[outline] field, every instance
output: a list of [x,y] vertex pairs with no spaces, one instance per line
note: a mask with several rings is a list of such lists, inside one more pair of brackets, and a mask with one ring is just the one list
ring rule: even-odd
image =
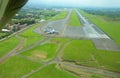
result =
[[67,11],[63,11],[61,12],[55,16],[50,19],[50,21],[54,20],[58,20],[63,19],[67,16]]
[[13,56],[15,57],[12,57],[4,62],[0,64],[0,78],[19,78],[28,72],[33,71],[31,70],[38,68],[36,67],[40,67],[42,64],[29,61],[29,60],[24,59],[17,56]]
[[[19,38],[18,38],[15,36],[11,37],[10,39],[6,39],[6,40],[0,42],[0,48],[1,46],[0,53],[0,57],[1,57],[15,48],[20,42],[20,39],[18,39],[21,38],[25,41],[24,42],[23,46],[24,44],[23,48],[25,48],[31,45],[36,42],[40,41],[40,40],[44,39],[44,37],[35,33],[32,31],[35,27],[40,26],[40,24],[35,24],[37,25],[34,25],[26,31],[22,32],[19,37]],[[32,40],[31,38],[32,36]],[[12,43],[12,47],[11,45]],[[8,47],[9,47],[9,48],[8,49]]]
[[75,76],[61,69],[57,68],[55,64],[52,64],[48,66],[34,74],[30,77],[28,78],[39,78],[37,77],[46,78],[77,78]]
[[79,19],[75,11],[73,9],[70,17],[70,18],[68,22],[68,26],[81,26],[80,20]]
[[120,53],[118,52],[112,52],[108,51],[100,50],[95,49],[95,48],[92,42],[91,41],[81,40],[73,40],[69,45],[68,44],[64,50],[63,55],[63,59],[71,62],[75,62],[77,64],[88,66],[94,67],[101,68],[113,71],[120,72],[119,68],[120,70],[119,64],[120,66],[119,62],[120,58],[119,57]]
[[[120,33],[119,29],[120,25],[120,21],[109,21],[105,20],[106,18],[109,19],[109,17],[100,16],[96,15],[92,15],[87,13],[83,11],[80,11],[81,13],[89,19],[100,28],[106,33],[114,40],[115,40],[116,43],[120,45],[120,37],[119,33]],[[115,31],[115,32],[114,33],[114,31]]]
[[[19,39],[14,36],[10,38],[3,41],[0,41],[0,57],[4,56],[6,54],[17,46],[20,42],[21,41],[17,40]],[[12,43],[12,47],[11,45]]]
[[[29,46],[36,42],[40,41],[41,40],[45,38],[41,35],[37,34],[33,31],[36,27],[44,25],[43,23],[39,24],[40,23],[36,24],[35,24],[31,27],[25,31],[24,30],[21,34],[20,32],[20,37],[24,38],[25,41],[24,48]],[[32,38],[32,39],[31,40],[31,38]]]
[[32,58],[30,59],[38,60],[36,61],[41,60],[45,60],[43,61],[48,60],[49,60],[54,58],[57,52],[57,48],[58,46],[56,44],[52,43],[46,43],[42,45],[40,45],[34,48],[23,53],[22,54],[22,55]]
[[22,55],[31,59],[34,59],[36,61],[40,61],[44,62],[49,61],[53,59],[54,59],[57,54],[59,49],[65,42],[69,40],[70,39],[64,39],[60,38],[62,39],[58,38],[55,38],[51,39],[47,41],[42,44],[39,45],[34,48],[24,52],[20,55]]
[[6,35],[6,33],[0,33],[0,37]]

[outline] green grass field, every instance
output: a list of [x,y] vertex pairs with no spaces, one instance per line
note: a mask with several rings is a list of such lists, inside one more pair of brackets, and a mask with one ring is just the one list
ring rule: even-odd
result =
[[113,39],[114,39],[116,43],[120,45],[120,33],[119,35],[120,31],[119,29],[120,27],[120,21],[114,22],[116,21],[108,21],[104,19],[107,18],[109,19],[109,17],[100,16],[94,15],[92,15],[80,10],[81,14],[82,14],[88,18],[90,19],[88,20],[90,20],[100,28],[106,33]]
[[16,47],[20,42],[14,35],[13,37],[12,37],[9,39],[3,40],[5,41],[0,41],[0,57],[4,56],[6,54]]
[[6,33],[0,33],[0,37],[6,35]]
[[44,61],[53,59],[55,56],[57,52],[57,47],[59,47],[55,44],[51,43],[46,43],[42,45],[40,45],[34,48],[23,53],[21,54],[35,60],[38,60],[36,61],[40,60]]
[[120,62],[119,64],[120,59],[119,57],[120,53],[118,52],[107,51],[101,50],[97,50],[94,46],[92,42],[93,41],[81,40],[74,40],[68,45],[67,45],[63,53],[63,59],[69,61],[77,63],[77,64],[81,64],[81,65],[94,67],[101,68],[113,71],[120,72]]
[[48,66],[37,72],[28,78],[40,78],[38,77],[43,78],[78,78],[73,75],[61,69],[57,68],[55,64],[52,64]]
[[70,39],[55,38],[54,38],[52,39],[51,39],[43,44],[41,45],[39,45],[36,47],[27,51],[23,52],[22,55],[27,57],[31,59],[33,59],[37,61],[48,61],[54,58],[55,58],[56,54],[58,53],[58,49],[68,40]]
[[[38,34],[37,34],[34,32],[33,31],[37,26],[41,26],[43,24],[36,24],[34,25],[28,29],[24,31],[20,34],[20,38],[21,37],[25,39],[25,43],[23,47],[25,48],[30,45],[32,45],[32,44],[41,40],[45,38],[44,37]],[[1,46],[0,53],[0,57],[1,57],[12,50],[13,49],[20,43],[19,39],[14,36],[9,39],[7,39],[5,40],[0,42],[0,48]],[[31,40],[31,38],[32,38],[32,39]],[[12,45],[11,46],[11,44],[12,44]]]
[[67,16],[68,12],[67,11],[63,11],[61,12],[57,15],[51,18],[49,21],[58,20],[63,19]]
[[0,64],[0,78],[22,78],[20,77],[35,69],[41,66],[42,64],[29,61],[29,60],[24,59],[17,56],[13,56],[15,57],[12,57],[4,62]]
[[[38,24],[40,23],[36,24],[35,24],[28,29],[24,31],[21,33],[20,32],[20,36],[24,38],[25,39],[25,43],[24,48],[26,48],[28,46],[32,45],[32,44],[41,40],[45,38],[45,37],[41,35],[34,32],[34,29],[39,26],[42,26],[43,24],[44,23]],[[31,40],[31,38],[32,38],[32,39]]]
[[68,22],[68,26],[81,26],[80,20],[79,19],[75,11],[73,9],[70,17],[70,18]]

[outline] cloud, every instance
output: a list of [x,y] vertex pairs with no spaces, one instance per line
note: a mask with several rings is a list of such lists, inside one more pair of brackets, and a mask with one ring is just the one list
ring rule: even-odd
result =
[[46,4],[57,5],[65,5],[78,6],[119,6],[120,8],[120,0],[28,0],[32,3]]

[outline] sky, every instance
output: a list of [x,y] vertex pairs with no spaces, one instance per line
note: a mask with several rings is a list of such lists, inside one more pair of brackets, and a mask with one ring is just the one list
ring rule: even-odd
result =
[[48,5],[52,5],[65,6],[86,6],[99,7],[120,7],[120,0],[29,0],[29,3],[36,4]]

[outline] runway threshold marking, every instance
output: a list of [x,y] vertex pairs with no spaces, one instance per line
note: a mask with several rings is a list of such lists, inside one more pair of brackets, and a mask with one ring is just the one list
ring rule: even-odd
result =
[[66,25],[65,23],[63,31],[61,35],[62,36],[64,36],[64,33],[67,27],[67,23]]

